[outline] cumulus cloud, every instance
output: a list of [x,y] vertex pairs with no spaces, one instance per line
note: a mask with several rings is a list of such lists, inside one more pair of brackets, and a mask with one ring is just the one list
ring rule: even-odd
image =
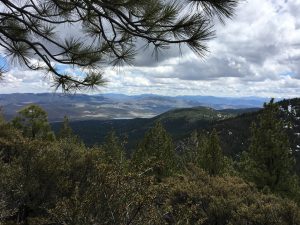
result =
[[[105,77],[109,82],[106,88],[101,88],[101,92],[119,92],[127,94],[154,93],[168,95],[206,95],[229,96],[247,96],[251,95],[270,97],[296,97],[300,90],[300,16],[300,0],[253,0],[249,1],[242,1],[233,20],[224,25],[216,24],[217,38],[209,43],[210,52],[203,60],[186,48],[182,48],[182,56],[176,46],[161,54],[157,61],[152,55],[150,50],[140,52],[133,65],[115,69],[107,67],[105,71]],[[45,81],[40,74],[30,71],[21,71],[15,70],[9,72],[9,77],[1,87],[0,92],[25,92],[31,86],[43,93],[49,81]]]
[[32,93],[49,92],[53,91],[53,88],[51,88],[51,81],[48,76],[45,75],[38,71],[33,71],[16,68],[15,68],[6,73],[3,80],[1,81],[0,82],[0,93]]

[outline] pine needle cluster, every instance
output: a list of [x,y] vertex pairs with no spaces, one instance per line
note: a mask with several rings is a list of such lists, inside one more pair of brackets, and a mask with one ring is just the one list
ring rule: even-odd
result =
[[[214,18],[217,17],[222,23],[227,18],[232,17],[239,0],[187,0],[183,1],[175,0],[170,1],[160,0],[44,0],[34,0],[18,1],[2,0],[1,4],[0,17],[0,45],[5,51],[5,56],[15,63],[23,65],[33,70],[42,70],[53,75],[55,89],[60,88],[64,91],[75,91],[84,88],[94,88],[104,85],[106,81],[103,77],[103,68],[108,65],[116,65],[131,64],[138,51],[137,43],[144,43],[145,47],[152,47],[156,56],[160,50],[168,49],[171,45],[188,45],[197,55],[204,56],[208,50],[206,42],[214,37]],[[59,71],[56,65],[65,65],[76,68],[80,68],[83,72],[79,75]],[[77,27],[79,32],[68,37],[62,35],[61,30],[69,26]],[[4,74],[6,66],[0,69],[0,78]]]

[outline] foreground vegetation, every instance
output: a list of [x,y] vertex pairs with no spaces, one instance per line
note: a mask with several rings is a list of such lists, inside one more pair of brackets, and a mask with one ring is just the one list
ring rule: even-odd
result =
[[47,120],[47,115],[40,107],[33,105],[27,107],[20,111],[18,117],[9,123],[0,118],[0,224],[48,225],[125,224],[176,224],[231,225],[235,224],[248,225],[264,224],[293,225],[300,224],[300,197],[299,178],[295,171],[295,160],[292,154],[283,123],[278,117],[280,109],[275,103],[266,104],[264,112],[259,116],[257,124],[253,124],[250,148],[236,161],[223,155],[217,132],[205,133],[193,133],[180,149],[176,148],[170,136],[160,123],[156,123],[146,134],[133,153],[129,155],[124,148],[125,142],[121,140],[112,132],[108,134],[104,144],[87,148],[73,133],[66,118],[60,131],[56,136],[51,130]]

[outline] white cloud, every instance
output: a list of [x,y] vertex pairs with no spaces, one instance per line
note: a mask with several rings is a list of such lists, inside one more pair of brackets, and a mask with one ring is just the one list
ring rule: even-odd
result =
[[45,75],[38,71],[33,71],[21,69],[16,68],[11,70],[7,73],[5,74],[4,78],[0,83],[0,93],[13,93],[17,92],[22,93],[30,93],[49,92],[53,91],[53,88],[51,88],[51,83],[49,77],[45,76]]
[[[101,92],[118,92],[128,94],[152,93],[170,95],[180,95],[185,94],[194,95],[241,96],[296,97],[300,90],[300,16],[300,0],[253,0],[242,2],[236,12],[236,17],[225,25],[217,24],[217,38],[209,43],[210,52],[205,59],[201,59],[183,47],[183,56],[179,56],[178,48],[172,48],[159,57],[159,62],[151,57],[151,52],[144,52],[137,56],[135,67],[126,66],[118,69],[106,68],[105,77],[109,82],[106,88],[100,89]],[[7,76],[5,83],[0,84],[0,93],[17,92],[39,92],[50,91],[48,81],[41,79],[43,75],[30,71],[12,70]]]

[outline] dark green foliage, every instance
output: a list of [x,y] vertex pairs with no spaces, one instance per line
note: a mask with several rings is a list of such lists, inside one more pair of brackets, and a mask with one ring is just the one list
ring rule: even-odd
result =
[[125,153],[124,143],[122,143],[116,135],[114,131],[111,131],[107,136],[104,143],[101,147],[105,153],[105,154],[107,158],[107,162],[109,162],[113,164],[115,164],[121,168],[124,168],[126,165],[127,161]]
[[294,182],[294,171],[295,160],[293,156],[283,121],[279,117],[280,113],[280,109],[272,100],[270,103],[266,104],[263,113],[259,115],[257,124],[253,124],[251,129],[252,135],[248,153],[243,156],[242,163],[244,167],[246,176],[249,180],[253,181],[260,188],[268,187],[273,191],[285,194],[289,192]]
[[[0,125],[0,151],[2,157],[0,163],[0,224],[11,225],[65,225],[116,224],[136,225],[145,224],[183,224],[220,225],[247,224],[254,225],[258,224],[271,225],[300,225],[300,209],[296,202],[296,195],[289,194],[291,189],[269,189],[275,193],[265,193],[260,191],[261,186],[256,187],[254,183],[249,183],[231,173],[230,160],[223,156],[216,131],[211,132],[208,136],[195,132],[185,146],[184,151],[174,151],[172,139],[160,123],[156,123],[147,133],[131,159],[125,158],[124,145],[113,131],[108,134],[105,142],[100,147],[96,146],[88,148],[80,142],[67,137],[50,140],[38,138],[24,137],[21,132],[3,121]],[[264,149],[265,143],[253,140],[262,140],[258,137],[254,137],[251,145]],[[289,181],[293,174],[290,167],[281,167],[287,164],[278,164],[282,171],[288,168],[289,173],[284,173]],[[273,114],[268,111],[275,105],[269,104],[266,113],[261,115],[261,120],[266,114],[269,119]],[[247,163],[260,152],[250,150]],[[259,134],[266,138],[260,132],[259,124],[254,130],[254,134]],[[275,129],[273,133],[282,138],[282,133]],[[299,192],[299,187],[294,185],[294,193]],[[253,169],[252,174],[257,175],[257,170]],[[66,122],[65,130],[69,130]],[[273,146],[286,146],[274,144]],[[281,197],[276,196],[280,192]]]
[[[165,128],[172,137],[176,149],[178,149],[178,145],[185,139],[195,130],[197,130],[199,134],[203,130],[210,132],[215,128],[218,133],[223,152],[226,156],[231,157],[237,161],[240,157],[242,152],[248,150],[250,142],[249,138],[251,135],[250,127],[253,122],[257,122],[257,118],[264,110],[258,110],[254,112],[247,113],[223,120],[211,121],[192,119],[197,112],[201,113],[195,118],[202,118],[207,117],[198,110],[186,117],[186,111],[182,110],[182,117],[174,115],[171,112],[170,118],[163,114],[164,117],[163,122]],[[161,119],[161,115],[157,117],[149,119],[115,120],[103,121],[72,121],[71,125],[74,131],[88,146],[92,146],[94,144],[103,142],[106,135],[113,128],[119,137],[127,135],[128,140],[125,146],[127,151],[131,153],[134,149],[136,144],[141,140],[148,129],[153,126],[156,121]],[[296,167],[298,175],[300,173],[300,134],[300,120],[296,118],[300,118],[300,100],[296,98],[294,99],[284,100],[277,103],[282,109],[280,117],[286,122],[287,117],[286,113],[289,105],[291,104],[293,111],[297,112],[292,117],[288,118],[292,125],[290,129],[286,129],[288,133],[290,144],[297,162]],[[58,127],[62,124],[53,124],[53,129],[58,131]],[[229,115],[232,111],[225,110]],[[180,112],[180,110],[175,112]],[[249,112],[245,110],[244,112]]]
[[12,158],[16,156],[23,145],[25,141],[25,138],[23,137],[21,132],[12,126],[11,124],[3,122],[4,123],[0,123],[0,156],[3,161],[8,162],[12,160]]
[[[45,224],[48,219],[48,209],[55,207],[58,199],[69,196],[73,193],[76,184],[83,189],[93,173],[94,164],[97,160],[96,154],[89,152],[82,146],[64,141],[49,143],[45,143],[39,140],[27,140],[20,149],[16,157],[8,163],[4,162],[0,162],[1,181],[0,182],[0,192],[5,195],[8,204],[5,209],[14,212],[11,219],[19,224]],[[96,160],[92,160],[95,156]]]
[[201,167],[205,170],[211,175],[215,176],[221,174],[224,170],[225,165],[223,152],[222,151],[217,133],[215,128],[204,143],[203,148],[203,156],[201,157],[201,161],[200,163]]
[[183,167],[186,167],[186,165],[193,164],[204,170],[209,174],[213,176],[221,175],[225,173],[228,174],[235,174],[232,160],[224,155],[221,148],[218,135],[215,129],[211,133],[207,135],[207,134],[203,132],[199,135],[195,130],[192,134],[191,137],[186,140],[180,147],[181,159]]
[[[229,110],[215,110],[204,107],[198,107],[196,108],[172,110],[153,118],[122,119],[114,120],[96,120],[70,121],[70,125],[76,134],[89,146],[102,143],[109,132],[113,129],[119,137],[127,135],[127,140],[126,147],[128,151],[132,151],[135,146],[143,137],[146,131],[150,128],[154,126],[155,122],[160,121],[164,124],[164,128],[169,132],[175,142],[187,138],[192,131],[196,130],[199,132],[203,129],[209,129],[217,124],[217,128],[222,144],[223,149],[226,154],[235,154],[239,152],[241,144],[247,136],[249,123],[251,123],[256,115],[248,114],[245,116],[237,116],[243,113],[255,111],[259,111],[259,109],[251,109],[248,111],[247,109]],[[51,124],[55,132],[57,133],[63,122],[56,122]],[[235,138],[228,135],[228,129],[230,129],[233,128]]]
[[54,140],[54,134],[51,130],[47,117],[47,113],[40,107],[37,105],[29,105],[19,111],[17,117],[13,119],[12,124],[17,129],[21,130],[24,136],[33,139]]
[[213,177],[204,172],[196,167],[191,166],[184,176],[174,176],[167,179],[163,187],[163,191],[159,194],[160,204],[159,209],[164,218],[170,221],[168,224],[193,224],[210,225],[214,224],[218,225],[249,224],[253,225],[257,224],[274,225],[293,225],[300,224],[300,208],[292,201],[285,199],[278,198],[273,195],[268,195],[260,193],[254,186],[247,183],[240,178],[228,176],[222,177]]
[[152,178],[147,176],[140,176],[136,173],[120,172],[118,168],[110,164],[104,163],[98,163],[96,169],[95,167],[94,175],[90,181],[86,183],[84,189],[76,187],[71,196],[58,200],[55,208],[49,210],[50,217],[59,224],[71,224],[81,225],[92,224],[143,224],[151,219],[151,210],[153,210],[152,205],[154,201],[155,195]]
[[189,108],[177,109],[171,110],[158,116],[157,118],[158,120],[166,122],[166,121],[173,120],[184,119],[187,123],[191,123],[199,121],[214,121],[221,120],[233,117],[236,115],[234,111],[235,110],[231,110],[234,112],[227,112],[224,110],[216,110],[212,108],[206,107],[195,107],[193,108]]
[[3,116],[2,107],[0,107],[0,124],[6,123],[5,122],[5,120]]
[[75,138],[72,128],[70,127],[69,120],[67,116],[64,116],[64,119],[61,127],[57,135],[57,138],[60,139],[70,139]]
[[[153,118],[147,119],[148,118],[125,119],[103,121],[95,120],[71,121],[70,125],[76,134],[89,146],[102,143],[105,139],[106,135],[113,129],[118,136],[127,136],[128,140],[125,146],[129,152],[135,148],[135,147],[144,136],[147,130],[154,126],[156,122],[161,121],[164,125],[164,127],[171,135],[174,140],[179,140],[184,138],[190,134],[193,130],[210,127],[215,121],[220,121],[224,119],[233,117],[240,114],[240,110],[232,110],[229,112],[225,112],[205,107],[195,107],[197,108],[172,110]],[[52,123],[53,130],[57,133],[62,125],[62,121],[57,123]]]
[[163,175],[170,174],[175,170],[176,166],[176,162],[175,153],[171,137],[170,136],[163,127],[161,123],[157,122],[145,135],[144,139],[140,143],[137,148],[138,148],[136,152],[134,152],[133,159],[134,163],[139,167],[141,166],[148,170],[151,170],[159,176]]
[[183,141],[178,144],[177,152],[180,156],[181,157],[182,167],[184,167],[189,163],[196,164],[194,165],[199,165],[201,164],[201,160],[203,153],[202,149],[205,139],[203,134],[199,135],[197,131],[193,131],[189,138]]

